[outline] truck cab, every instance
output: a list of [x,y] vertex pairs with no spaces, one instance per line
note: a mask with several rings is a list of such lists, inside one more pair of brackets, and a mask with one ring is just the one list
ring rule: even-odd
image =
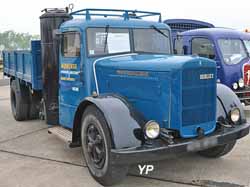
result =
[[[130,101],[136,104],[140,103],[144,100],[151,103],[150,96],[157,97],[152,91],[149,84],[141,84],[144,89],[134,87],[135,83],[143,82],[144,78],[148,77],[148,66],[147,62],[155,58],[160,60],[163,56],[172,54],[172,47],[170,31],[169,27],[162,23],[158,22],[152,22],[144,21],[138,18],[133,18],[128,20],[106,19],[90,19],[86,18],[86,20],[73,19],[62,24],[60,28],[62,39],[60,59],[59,79],[60,89],[59,93],[60,113],[60,123],[68,127],[72,127],[73,117],[63,115],[66,113],[70,113],[74,114],[79,104],[84,98],[93,94],[93,92],[98,95],[109,92],[114,92],[128,96]],[[134,68],[138,68],[138,73],[130,70]],[[129,80],[123,81],[127,74]],[[136,95],[131,95],[132,92],[136,92]],[[142,91],[146,91],[150,91],[147,94]],[[135,75],[129,76],[130,72]],[[134,81],[133,77],[137,77]]]
[[[73,12],[69,14],[63,10],[53,9],[45,11],[41,18],[41,41],[33,42],[34,46],[31,51],[4,51],[4,74],[10,77],[11,99],[12,112],[15,119],[19,121],[34,119],[31,114],[40,114],[49,126],[48,131],[65,140],[71,148],[82,147],[83,155],[89,170],[94,179],[103,185],[112,185],[122,180],[128,172],[129,165],[139,163],[165,159],[186,152],[196,152],[203,156],[213,158],[223,156],[232,150],[237,140],[249,134],[249,125],[246,120],[242,106],[238,98],[228,87],[217,83],[217,73],[215,61],[197,56],[181,56],[173,55],[170,27],[161,22],[161,13],[140,11],[103,9],[85,9]],[[158,21],[149,21],[144,19],[150,16],[156,17]]]

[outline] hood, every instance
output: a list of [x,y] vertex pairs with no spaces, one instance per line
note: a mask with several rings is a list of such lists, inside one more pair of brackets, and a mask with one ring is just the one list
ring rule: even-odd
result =
[[159,72],[170,71],[174,69],[181,69],[185,66],[186,67],[195,67],[200,66],[211,67],[215,67],[215,62],[211,60],[204,58],[197,57],[191,56],[183,56],[163,55],[159,55],[139,54],[127,54],[129,55],[107,57],[99,59],[96,60],[96,67],[101,69],[105,68],[119,70],[119,69],[126,70],[155,71]]
[[[188,56],[152,55],[132,54],[127,55],[108,57],[96,60],[94,64],[96,68],[96,80],[98,88],[100,94],[110,93],[124,97],[136,110],[143,115],[146,121],[153,120],[157,121],[163,128],[178,129],[183,137],[191,137],[197,135],[197,127],[209,117],[204,112],[205,118],[200,113],[200,107],[202,106],[203,111],[209,111],[211,109],[210,104],[216,101],[216,88],[215,90],[216,81],[215,77],[216,71],[216,63],[208,59]],[[202,126],[207,134],[214,128],[215,120]],[[195,113],[196,118],[189,118]],[[210,112],[211,116],[216,113]],[[182,127],[182,120],[185,125]]]

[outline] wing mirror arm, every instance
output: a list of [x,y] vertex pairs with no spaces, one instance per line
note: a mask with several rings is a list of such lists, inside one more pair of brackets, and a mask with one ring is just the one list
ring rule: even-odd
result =
[[63,34],[59,29],[55,29],[54,31],[53,29],[53,39],[58,40],[56,41],[60,41],[62,38]]
[[183,51],[184,55],[187,55],[187,52],[188,48],[185,44],[183,47]]

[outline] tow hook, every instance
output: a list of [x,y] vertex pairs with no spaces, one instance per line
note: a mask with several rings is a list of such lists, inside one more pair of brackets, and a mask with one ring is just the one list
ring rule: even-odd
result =
[[172,132],[166,129],[161,129],[160,137],[165,141],[170,144],[174,144],[174,140],[173,142],[174,137],[169,133]]

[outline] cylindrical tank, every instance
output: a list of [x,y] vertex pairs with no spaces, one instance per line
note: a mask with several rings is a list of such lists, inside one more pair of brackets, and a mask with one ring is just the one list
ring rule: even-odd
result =
[[43,96],[45,107],[46,116],[46,120],[47,124],[52,125],[59,125],[59,109],[58,98],[59,82],[58,77],[59,77],[58,73],[59,65],[59,40],[55,36],[55,30],[59,29],[59,26],[64,22],[72,18],[68,13],[68,9],[60,9],[54,8],[56,9],[44,9],[45,13],[40,16],[41,42],[41,57],[42,65],[43,87]]

